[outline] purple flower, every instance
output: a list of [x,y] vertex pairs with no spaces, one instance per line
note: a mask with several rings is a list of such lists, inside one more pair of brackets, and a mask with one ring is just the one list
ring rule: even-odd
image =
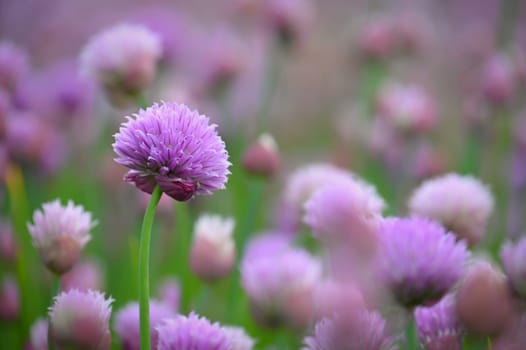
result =
[[166,320],[163,324],[157,327],[159,341],[157,349],[160,350],[232,350],[233,345],[227,332],[217,323],[212,323],[204,317],[200,317],[193,312],[187,317],[182,315],[171,319]]
[[133,96],[149,85],[155,77],[158,62],[161,57],[162,51],[161,41],[157,34],[140,25],[120,24],[103,31],[94,36],[87,44],[83,50],[80,57],[82,69],[85,73],[101,83],[110,93],[122,93]]
[[61,276],[61,291],[67,291],[73,289],[77,289],[81,291],[86,291],[90,289],[95,290],[102,289],[103,282],[103,278],[100,266],[94,261],[79,261],[72,269]]
[[33,244],[38,251],[44,264],[52,271],[58,274],[62,274],[70,270],[78,260],[82,249],[90,239],[89,230],[97,224],[93,221],[89,212],[85,212],[82,206],[76,206],[72,201],[68,201],[67,206],[62,206],[58,199],[55,201],[43,204],[42,210],[36,210],[33,217],[34,224],[28,224],[28,228],[33,240]]
[[231,341],[233,346],[231,350],[252,350],[255,342],[245,331],[243,328],[231,326],[224,326],[223,328],[226,333]]
[[165,278],[158,288],[158,299],[164,304],[169,306],[173,311],[173,312],[177,313],[179,309],[181,296],[181,290],[179,282],[173,278]]
[[463,330],[457,317],[454,297],[451,295],[446,295],[440,302],[430,307],[419,307],[415,309],[414,315],[419,338],[426,350],[439,350],[443,349],[454,350],[461,350],[461,338]]
[[380,271],[387,286],[400,304],[410,307],[429,301],[435,300],[443,296],[462,276],[468,255],[465,242],[457,242],[454,235],[446,232],[444,228],[434,222],[421,218],[402,219],[398,218],[384,219],[381,229],[382,246],[379,256]]
[[263,242],[263,247],[251,247],[247,252],[241,264],[241,273],[242,285],[249,297],[253,315],[260,324],[272,327],[286,325],[292,328],[302,328],[310,321],[314,310],[312,305],[314,289],[320,279],[321,273],[321,265],[319,261],[301,249],[280,247],[279,244]]
[[409,201],[410,212],[414,215],[427,217],[440,223],[449,230],[457,235],[461,239],[466,239],[469,245],[473,245],[482,239],[488,219],[493,209],[494,202],[493,197],[488,188],[477,179],[471,176],[463,176],[451,173],[425,181],[415,190]]
[[[140,328],[139,305],[136,301],[128,304],[116,313],[115,318],[115,330],[121,341],[122,350],[140,350]],[[158,338],[155,329],[157,326],[161,325],[162,321],[175,316],[175,315],[170,306],[154,301],[150,301],[150,322],[151,344],[151,349],[157,349]]]
[[192,111],[185,105],[174,103],[164,103],[160,105],[156,104],[128,118],[127,122],[123,123],[119,131],[115,136],[114,150],[117,154],[116,162],[131,169],[125,176],[125,180],[136,185],[142,191],[151,193],[157,184],[162,191],[176,200],[183,201],[189,200],[195,195],[207,195],[218,189],[223,189],[229,173],[228,168],[230,164],[224,142],[217,133],[215,124],[209,124],[209,118],[203,115],[199,115],[197,111]]
[[77,290],[71,290],[67,292],[63,292],[54,298],[54,303],[49,312],[50,321],[49,328],[50,326],[49,334],[52,341],[57,349],[90,349],[105,350],[110,349],[111,343],[111,336],[109,326],[112,298],[106,299],[102,293],[94,291],[81,292]]
[[526,299],[526,236],[514,244],[508,242],[504,244],[501,250],[501,257],[504,270],[514,290],[521,298]]
[[313,231],[315,237],[325,242],[340,244],[344,241],[349,241],[360,250],[371,252],[376,245],[377,231],[381,217],[381,212],[384,206],[384,202],[378,195],[374,187],[358,179],[349,179],[331,183],[318,189],[305,204],[305,222]]
[[393,350],[397,349],[394,343],[394,339],[388,335],[386,321],[376,312],[370,312],[364,309],[357,312],[351,315],[340,316],[336,315],[331,318],[325,318],[316,323],[313,337],[307,337],[304,341],[305,346],[303,350],[334,350],[338,349],[353,350]]
[[30,350],[48,350],[48,320],[43,318],[39,318],[34,323],[31,328],[30,335],[30,339],[29,346]]
[[4,41],[0,43],[0,87],[4,88],[9,91],[13,91],[19,82],[29,71],[29,62],[26,52],[11,42]]
[[19,315],[20,309],[20,298],[18,285],[16,279],[9,275],[5,275],[2,279],[0,283],[0,321],[13,321],[17,319]]

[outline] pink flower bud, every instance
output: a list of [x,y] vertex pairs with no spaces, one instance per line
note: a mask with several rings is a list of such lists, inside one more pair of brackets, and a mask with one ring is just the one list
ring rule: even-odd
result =
[[194,237],[190,255],[190,267],[195,274],[206,282],[213,282],[224,277],[229,274],[235,261],[235,244],[232,237],[234,226],[234,221],[230,218],[225,218],[215,215],[202,215],[196,222],[194,230]]
[[43,318],[39,318],[34,323],[31,328],[30,336],[30,340],[28,350],[49,350],[48,343],[48,320]]
[[5,276],[1,282],[0,291],[0,320],[7,321],[12,321],[17,319],[19,314],[20,307],[19,298],[19,291],[18,286],[16,281],[13,277],[9,276]]
[[513,97],[516,85],[515,78],[515,73],[512,64],[507,56],[501,54],[497,54],[490,58],[484,67],[481,85],[483,93],[490,102],[499,105],[509,103]]
[[12,230],[10,224],[6,222],[0,221],[0,260],[7,264],[14,264],[17,256],[17,249],[15,241]]
[[466,328],[468,332],[481,336],[494,336],[500,334],[510,326],[514,317],[514,313],[511,295],[506,278],[503,274],[488,262],[482,260],[478,260],[469,268],[459,286],[456,296],[456,310],[461,324]]
[[71,200],[66,206],[62,206],[59,200],[43,204],[42,211],[36,210],[33,217],[34,224],[28,224],[28,228],[33,240],[33,244],[37,249],[44,264],[53,272],[60,275],[70,270],[79,259],[81,250],[90,239],[89,230],[96,224],[91,218],[91,214],[84,211],[83,206],[75,206]]
[[71,290],[62,293],[55,297],[53,306],[50,309],[49,315],[50,319],[49,330],[49,335],[57,350],[76,349],[80,349],[109,350],[111,346],[111,336],[109,326],[112,298],[105,299],[102,293],[94,291],[81,292],[77,290]]
[[276,143],[272,136],[268,134],[262,134],[255,143],[250,146],[245,152],[242,159],[242,164],[245,171],[250,174],[265,177],[273,177],[278,171],[280,167],[280,158]]
[[167,278],[160,285],[158,291],[158,299],[165,304],[170,306],[173,312],[178,312],[180,307],[181,289],[177,279]]

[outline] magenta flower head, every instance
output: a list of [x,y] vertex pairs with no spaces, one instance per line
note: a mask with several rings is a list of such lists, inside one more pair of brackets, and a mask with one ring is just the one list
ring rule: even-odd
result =
[[407,307],[412,307],[428,301],[433,301],[442,297],[462,276],[468,255],[469,255],[464,241],[457,242],[454,235],[446,232],[442,226],[423,218],[412,218],[406,219],[390,218],[384,220],[381,229],[382,248],[379,253],[379,267],[384,281],[398,302]]
[[157,350],[232,350],[232,343],[227,332],[217,323],[212,323],[204,317],[200,317],[196,314],[192,312],[188,317],[181,315],[171,319],[166,320],[163,324],[157,327],[158,335],[158,345]]
[[510,242],[505,243],[501,249],[501,257],[504,271],[515,293],[523,299],[526,299],[526,236],[514,244]]
[[262,247],[252,245],[245,255],[241,265],[241,283],[249,298],[254,318],[262,325],[272,327],[287,326],[294,329],[303,328],[311,321],[314,312],[312,303],[315,289],[321,275],[321,265],[319,261],[301,249],[280,246],[278,241],[261,241]]
[[33,240],[33,244],[38,251],[43,262],[52,272],[60,275],[70,270],[78,260],[82,249],[90,239],[89,230],[97,224],[93,221],[89,212],[85,212],[82,206],[76,206],[72,201],[68,201],[67,206],[62,206],[59,200],[57,200],[43,204],[42,210],[36,210],[33,217],[34,224],[28,224],[28,228]]
[[[140,328],[139,305],[136,301],[128,304],[116,313],[115,318],[115,330],[121,342],[121,346],[123,350],[140,350]],[[150,322],[151,344],[151,349],[157,349],[157,334],[156,327],[160,325],[164,319],[167,319],[175,316],[175,313],[170,306],[154,301],[150,301]]]
[[4,41],[0,43],[0,87],[8,91],[13,91],[21,80],[29,71],[29,60],[25,51],[10,42]]
[[105,350],[110,349],[111,343],[111,336],[109,326],[112,298],[106,299],[102,293],[94,291],[81,292],[77,290],[71,290],[67,292],[63,292],[54,298],[54,303],[49,312],[50,321],[49,326],[50,327],[49,334],[51,340],[57,349],[90,349]]
[[494,204],[493,197],[488,188],[477,179],[471,176],[465,176],[451,173],[425,181],[414,192],[409,201],[410,212],[414,215],[427,217],[440,223],[446,228],[457,235],[458,239],[465,239],[470,246],[480,241],[484,235],[488,219],[493,209]]
[[49,350],[48,343],[48,320],[43,318],[38,318],[32,326],[30,331],[29,350]]
[[84,48],[80,57],[82,69],[85,73],[101,84],[112,95],[134,97],[150,84],[155,78],[158,63],[162,54],[162,47],[160,37],[142,25],[128,24],[119,24],[95,35]]
[[335,315],[330,318],[325,318],[316,323],[313,336],[305,338],[304,342],[305,346],[302,350],[331,350],[335,349],[358,350],[396,350],[395,339],[389,336],[386,321],[376,312],[371,312],[364,309],[352,314],[346,315]]
[[452,295],[446,295],[440,302],[430,307],[419,307],[415,309],[414,315],[419,339],[424,346],[425,350],[440,350],[444,349],[453,350],[462,350],[462,336],[464,331],[459,321],[456,313],[455,300]]
[[516,88],[516,77],[513,65],[509,57],[501,53],[502,54],[496,54],[487,61],[483,69],[481,80],[481,88],[487,100],[491,103],[498,105],[502,105],[510,102],[514,95]]
[[122,124],[120,130],[115,136],[114,150],[117,154],[116,162],[130,169],[125,177],[125,181],[135,184],[141,191],[152,193],[156,185],[166,194],[178,201],[187,201],[195,195],[207,195],[218,189],[223,189],[229,173],[228,168],[230,164],[224,142],[217,133],[215,124],[209,124],[209,118],[203,115],[199,115],[197,111],[192,111],[185,105],[174,103],[163,103],[153,105],[145,110],[141,110]]

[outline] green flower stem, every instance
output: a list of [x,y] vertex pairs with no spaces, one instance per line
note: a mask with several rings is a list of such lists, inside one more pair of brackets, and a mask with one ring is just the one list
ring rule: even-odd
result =
[[140,314],[140,345],[141,350],[150,350],[151,344],[150,330],[149,307],[150,296],[149,295],[149,270],[150,250],[151,232],[156,208],[162,194],[162,190],[157,185],[152,194],[144,216],[141,231],[139,247],[139,292]]
[[415,321],[413,317],[411,317],[408,324],[407,325],[405,335],[406,335],[406,339],[407,349],[410,350],[420,350],[421,348],[420,346],[417,338],[416,325]]
[[8,164],[6,171],[5,179],[11,214],[12,222],[16,235],[16,241],[19,248],[17,253],[16,270],[17,279],[20,291],[21,298],[20,326],[19,328],[21,341],[27,339],[29,332],[29,323],[34,319],[37,308],[34,306],[40,301],[38,293],[33,293],[36,288],[29,277],[31,273],[30,268],[34,259],[34,251],[31,245],[30,236],[26,224],[30,218],[29,209],[22,171],[16,164]]

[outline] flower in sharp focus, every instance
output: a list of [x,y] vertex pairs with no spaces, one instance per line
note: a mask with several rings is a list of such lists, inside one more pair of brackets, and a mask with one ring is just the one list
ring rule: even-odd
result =
[[154,80],[158,63],[162,54],[162,46],[159,36],[142,25],[130,24],[120,24],[103,31],[94,36],[83,49],[80,58],[82,68],[85,73],[101,83],[111,95],[132,97],[137,95]]
[[106,350],[110,349],[111,343],[111,336],[109,326],[112,298],[106,299],[102,293],[95,291],[82,292],[77,290],[71,290],[67,292],[63,292],[54,298],[54,303],[49,312],[49,336],[57,350],[66,349],[86,349]]
[[212,323],[204,317],[199,317],[196,313],[191,313],[188,317],[180,315],[164,321],[164,323],[157,327],[158,335],[158,350],[232,350],[233,345],[228,333],[217,323]]
[[32,350],[49,350],[48,343],[48,320],[43,318],[39,318],[34,323],[31,328],[30,334],[29,349]]
[[396,350],[397,348],[393,338],[388,333],[386,321],[376,312],[367,311],[365,309],[345,316],[337,314],[330,318],[325,318],[316,323],[313,336],[305,338],[304,343],[305,345],[304,350]]
[[504,270],[513,289],[521,298],[526,299],[526,238],[523,238],[515,243],[508,242],[503,245],[501,249],[501,257]]
[[196,275],[205,281],[210,282],[216,281],[227,276],[232,269],[234,264],[236,255],[235,248],[235,243],[232,237],[235,223],[233,218],[224,218],[218,215],[211,215],[205,214],[200,216],[195,225],[193,241],[190,252],[190,268]]
[[249,298],[253,315],[257,322],[265,326],[272,327],[287,326],[294,329],[303,328],[312,320],[314,310],[312,303],[314,290],[321,277],[321,265],[319,261],[304,250],[290,247],[282,247],[278,244],[262,241],[265,247],[249,246],[241,264],[241,283]]
[[494,202],[493,197],[488,188],[477,179],[471,176],[465,176],[451,173],[425,181],[414,192],[409,201],[410,212],[414,215],[427,217],[440,223],[449,230],[457,235],[459,239],[465,239],[470,246],[480,241],[484,235],[488,219],[493,210]]
[[419,339],[424,346],[425,350],[440,350],[444,349],[453,350],[461,350],[461,338],[464,332],[456,313],[455,300],[452,295],[446,295],[440,302],[430,307],[419,307],[415,309],[414,315]]
[[[128,304],[118,311],[115,316],[115,331],[121,341],[121,345],[124,350],[140,350],[140,328],[139,305],[136,301]],[[150,301],[150,322],[151,344],[151,349],[157,349],[158,339],[158,335],[156,329],[157,326],[161,325],[163,320],[176,316],[175,313],[170,306],[154,301]]]
[[215,124],[209,124],[209,118],[203,115],[199,115],[197,111],[192,111],[185,105],[174,103],[164,103],[153,105],[145,110],[141,110],[122,124],[120,130],[115,136],[114,150],[117,154],[116,162],[130,169],[125,177],[125,181],[135,184],[141,191],[152,193],[157,184],[164,193],[177,200],[182,201],[190,200],[194,195],[208,195],[214,191],[225,187],[230,164],[224,142],[217,133]]
[[252,350],[255,342],[253,338],[248,335],[243,328],[231,326],[224,326],[223,329],[228,335],[228,336],[231,341],[233,346],[231,350]]
[[436,223],[423,218],[411,218],[407,219],[395,218],[384,219],[381,228],[381,248],[378,256],[380,272],[384,282],[399,303],[407,307],[412,307],[428,301],[433,301],[442,297],[462,276],[469,253],[464,242],[457,242],[455,236]]
[[42,210],[36,210],[33,217],[34,224],[28,224],[28,228],[33,240],[33,244],[38,251],[43,262],[50,270],[57,274],[62,274],[70,270],[79,259],[81,250],[90,239],[89,230],[97,224],[93,221],[89,212],[85,212],[82,206],[76,206],[72,201],[68,201],[67,206],[62,206],[59,200],[57,200],[43,204]]

